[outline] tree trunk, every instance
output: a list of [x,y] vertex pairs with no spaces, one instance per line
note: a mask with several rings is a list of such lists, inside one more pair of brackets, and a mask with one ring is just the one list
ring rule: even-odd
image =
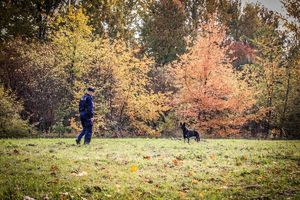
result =
[[284,135],[284,131],[283,127],[285,120],[285,116],[287,108],[287,104],[290,90],[290,82],[291,74],[290,69],[288,66],[287,68],[288,77],[287,82],[287,86],[285,95],[284,104],[281,120],[280,127],[280,137],[282,138]]

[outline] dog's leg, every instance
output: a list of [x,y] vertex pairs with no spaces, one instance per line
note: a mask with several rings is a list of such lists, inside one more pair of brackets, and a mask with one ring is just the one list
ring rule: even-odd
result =
[[188,143],[190,143],[190,138],[188,136]]

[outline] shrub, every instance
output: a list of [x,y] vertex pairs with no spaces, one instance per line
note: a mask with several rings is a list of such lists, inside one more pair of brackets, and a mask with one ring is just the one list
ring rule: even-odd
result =
[[3,86],[0,86],[0,137],[23,137],[28,135],[32,131],[31,130],[27,122],[21,118],[20,113],[23,109],[23,107],[21,103],[15,100],[14,96],[9,94],[8,92],[4,90]]

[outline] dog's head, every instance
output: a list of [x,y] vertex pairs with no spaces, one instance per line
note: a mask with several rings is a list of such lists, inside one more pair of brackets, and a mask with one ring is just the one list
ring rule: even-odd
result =
[[183,123],[180,122],[180,127],[183,131],[186,127],[186,123],[185,122]]

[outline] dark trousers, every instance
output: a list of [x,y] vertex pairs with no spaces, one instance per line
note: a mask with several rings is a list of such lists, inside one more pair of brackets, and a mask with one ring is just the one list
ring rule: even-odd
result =
[[80,134],[78,135],[77,140],[77,142],[78,140],[80,144],[80,142],[83,136],[84,136],[84,144],[89,144],[91,140],[92,135],[92,131],[93,125],[92,120],[88,118],[80,117],[81,123],[83,128]]

